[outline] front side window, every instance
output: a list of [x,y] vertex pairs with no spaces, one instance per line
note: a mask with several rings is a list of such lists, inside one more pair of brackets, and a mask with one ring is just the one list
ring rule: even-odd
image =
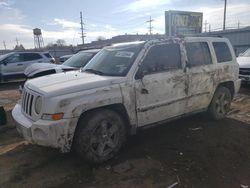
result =
[[93,57],[90,61],[82,70],[87,72],[91,72],[97,74],[109,76],[126,76],[132,65],[140,50],[144,43],[145,42],[138,42],[140,43],[127,44],[115,46],[107,47],[101,50],[98,54]]
[[13,63],[22,62],[23,61],[23,57],[22,54],[16,53],[10,56],[5,59],[5,62],[9,63]]
[[232,61],[232,56],[229,48],[227,44],[228,43],[222,42],[213,42],[213,46],[216,54],[217,62],[220,63],[231,61]]
[[187,57],[188,59],[188,63],[192,68],[192,66],[196,66],[212,64],[212,60],[210,51],[207,43],[205,42],[187,42],[185,46],[186,46]]
[[154,73],[167,71],[175,69],[181,68],[181,57],[180,48],[179,44],[172,43],[174,44],[167,44],[159,45],[151,47],[145,58],[142,63],[141,67],[140,68],[143,75]]

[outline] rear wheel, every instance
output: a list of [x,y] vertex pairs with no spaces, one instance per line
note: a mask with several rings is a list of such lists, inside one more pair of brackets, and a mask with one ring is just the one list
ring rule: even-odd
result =
[[220,86],[222,87],[218,87],[209,106],[208,111],[208,112],[212,119],[216,120],[223,119],[226,115],[227,113],[230,109],[231,102],[232,98],[231,94],[228,88],[224,87]]
[[122,145],[125,141],[126,137],[126,131],[124,122],[121,116],[112,110],[108,110],[99,110],[88,114],[85,118],[81,118],[78,123],[78,127],[75,134],[74,147],[77,152],[82,157],[91,162],[96,163],[100,163],[106,161],[114,156],[118,152]]

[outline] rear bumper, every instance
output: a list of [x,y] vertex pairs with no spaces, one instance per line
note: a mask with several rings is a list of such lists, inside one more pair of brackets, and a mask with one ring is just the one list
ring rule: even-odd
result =
[[12,111],[12,115],[16,123],[16,127],[18,132],[22,136],[28,141],[34,144],[56,148],[60,149],[63,152],[69,152],[71,148],[71,145],[73,138],[75,127],[77,120],[73,119],[64,119],[57,121],[53,121],[43,120],[39,119],[38,121],[33,121],[29,119],[24,115],[23,114],[21,110],[21,105],[17,104]]

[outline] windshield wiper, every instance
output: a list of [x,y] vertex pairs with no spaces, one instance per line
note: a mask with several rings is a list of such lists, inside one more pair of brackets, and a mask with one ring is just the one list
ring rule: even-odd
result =
[[100,71],[92,69],[85,69],[84,71],[92,73],[99,75],[103,75],[104,73]]

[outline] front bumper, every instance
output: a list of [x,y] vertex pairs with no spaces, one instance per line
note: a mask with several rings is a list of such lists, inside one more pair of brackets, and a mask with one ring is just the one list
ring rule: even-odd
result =
[[242,81],[246,82],[250,82],[250,75],[241,75],[240,73],[239,77]]
[[16,104],[16,105],[12,111],[12,115],[16,123],[16,127],[19,134],[23,136],[26,140],[32,143],[44,146],[46,146],[60,149],[63,152],[69,152],[71,147],[71,144],[73,139],[74,131],[76,126],[77,120],[73,118],[71,119],[64,119],[56,121],[52,121],[44,120],[39,119],[38,121],[33,121],[28,118],[22,113],[21,106],[20,104]]

